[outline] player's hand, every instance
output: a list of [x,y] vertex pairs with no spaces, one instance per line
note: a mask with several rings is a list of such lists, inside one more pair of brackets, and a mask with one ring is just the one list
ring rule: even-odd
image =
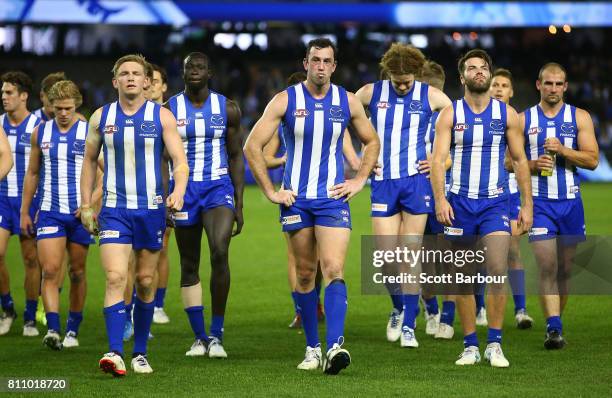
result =
[[521,206],[518,216],[517,223],[518,228],[521,235],[528,232],[531,228],[533,223],[533,207],[528,205],[529,206]]
[[560,142],[558,138],[554,137],[550,137],[545,140],[544,146],[543,146],[545,150],[555,153],[558,155],[563,156],[565,148],[565,146]]
[[90,234],[97,235],[99,231],[97,221],[97,217],[94,211],[90,206],[81,206],[80,211],[80,218],[83,225],[87,230]]
[[346,180],[342,183],[332,186],[329,190],[330,196],[334,199],[339,199],[345,196],[344,202],[347,202],[359,192],[362,190],[367,180],[363,179],[354,178]]
[[27,213],[22,213],[20,216],[20,224],[21,234],[30,238],[34,236],[35,232],[34,225],[29,214]]
[[427,160],[422,160],[418,161],[419,167],[418,165],[417,169],[420,174],[426,174],[426,175],[428,179],[431,171],[431,164],[429,159],[425,159]]
[[167,207],[166,208],[165,216],[166,220],[166,226],[171,228],[175,228],[175,223],[174,212],[172,211]]
[[536,161],[535,165],[538,172],[545,171],[550,171],[554,168],[554,163],[552,157],[549,155],[544,154],[539,157]]
[[282,163],[281,163],[282,165],[286,164],[287,158],[287,154],[285,153],[280,159]]
[[235,217],[236,227],[234,231],[232,232],[232,236],[236,236],[236,235],[240,234],[241,231],[243,227],[244,223],[243,215],[242,206],[240,206],[235,208]]
[[282,188],[280,190],[271,194],[268,199],[273,203],[280,204],[285,205],[283,206],[289,207],[295,203],[297,195],[295,191],[286,190]]
[[437,220],[443,225],[448,226],[452,226],[452,222],[454,219],[454,212],[450,204],[446,198],[441,199],[443,200],[436,201],[435,205],[436,215]]
[[166,204],[167,208],[172,212],[180,211],[182,209],[184,201],[184,195],[181,194],[175,191],[174,191],[167,197]]
[[382,166],[381,164],[377,162],[372,171],[372,174],[376,176],[381,176],[382,174]]

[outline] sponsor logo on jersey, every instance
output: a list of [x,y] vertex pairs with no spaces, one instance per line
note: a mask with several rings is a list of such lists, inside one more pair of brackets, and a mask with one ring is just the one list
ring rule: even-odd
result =
[[555,126],[555,122],[554,120],[552,121],[547,121],[547,126]]
[[446,235],[453,236],[463,236],[463,229],[461,228],[444,226],[444,232]]
[[321,109],[323,108],[323,104],[321,103],[315,103],[315,108],[317,109]]
[[75,140],[73,144],[73,152],[78,153],[84,153],[85,149],[85,140]]
[[528,135],[532,135],[537,134],[542,132],[544,130],[540,127],[536,126],[537,127],[530,127],[528,130]]
[[475,120],[475,122],[482,123],[482,118],[478,117],[476,117]]
[[502,194],[503,194],[504,190],[503,187],[499,187],[495,189],[493,189],[488,191],[488,195],[491,196],[496,196]]
[[41,150],[43,150],[43,151],[51,149],[53,146],[53,142],[42,142],[40,148],[41,146]]
[[211,119],[211,124],[216,125],[222,125],[224,124],[224,120],[223,116],[219,115],[212,115],[210,121]]
[[570,134],[574,134],[575,132],[575,128],[573,124],[569,123],[563,123],[561,126],[561,130],[563,133]]
[[469,129],[469,125],[465,123],[459,123],[455,125],[454,130],[456,132],[461,132],[465,130]]
[[117,133],[119,129],[118,126],[114,125],[108,125],[104,127],[103,132],[105,134],[112,134]]
[[100,239],[104,239],[119,238],[120,236],[120,232],[116,230],[104,230],[99,232],[99,237]]
[[153,134],[151,133],[156,133],[156,126],[154,121],[143,121],[141,124],[141,129],[143,131],[141,132]]
[[133,123],[133,119],[126,119],[126,124],[129,125],[133,125],[134,121]]
[[490,123],[490,127],[491,129],[499,131],[500,130],[504,130],[504,123],[500,120],[492,120]]
[[308,110],[304,109],[296,109],[293,114],[295,118],[300,118],[308,116],[309,114]]
[[152,201],[153,206],[154,205],[158,205],[163,204],[163,197],[160,195],[155,195],[151,197]]
[[9,131],[9,135],[10,134],[14,135],[17,134],[17,130],[15,129],[10,129]]
[[217,170],[217,174],[218,176],[225,175],[228,173],[228,169],[226,168],[218,168]]
[[57,233],[59,231],[59,227],[55,226],[48,226],[46,227],[41,227],[37,229],[37,235],[45,235]]
[[544,227],[539,227],[541,228],[536,227],[532,227],[529,231],[529,236],[533,236],[544,235],[548,234],[548,228]]
[[377,103],[377,107],[380,109],[386,109],[391,108],[391,104],[388,102],[384,101],[380,101]]
[[189,120],[190,119],[181,119],[177,120],[177,127],[181,127],[186,126],[190,123]]
[[332,106],[330,109],[330,116],[334,118],[339,118],[344,116],[342,108],[337,106]]
[[175,212],[174,214],[174,218],[175,220],[184,221],[188,220],[188,212]]
[[289,225],[298,223],[302,222],[301,217],[299,214],[297,215],[286,216],[282,218],[282,225]]
[[382,212],[386,212],[388,208],[388,205],[383,203],[372,203],[371,210],[374,211]]
[[572,186],[569,188],[569,192],[574,194],[579,192],[580,191],[580,187],[578,186]]
[[30,145],[31,141],[31,134],[27,133],[25,133],[20,136],[20,144],[25,145]]
[[200,119],[204,118],[204,116],[202,112],[196,112],[194,115],[196,119]]
[[404,103],[404,99],[402,98],[397,98],[397,103],[403,104]]

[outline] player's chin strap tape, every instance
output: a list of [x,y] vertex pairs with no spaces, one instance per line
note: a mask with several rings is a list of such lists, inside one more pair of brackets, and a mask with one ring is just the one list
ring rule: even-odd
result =
[[186,164],[188,163],[183,163],[174,167],[173,171],[173,175],[175,179],[178,174],[183,174],[186,176],[190,175],[189,174],[189,166]]

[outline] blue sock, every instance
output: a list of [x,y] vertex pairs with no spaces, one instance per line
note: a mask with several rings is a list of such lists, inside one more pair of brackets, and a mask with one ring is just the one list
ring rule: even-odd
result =
[[475,294],[476,309],[476,313],[478,313],[481,309],[485,307],[485,299],[483,294]]
[[145,355],[147,351],[147,343],[154,312],[155,301],[148,303],[143,302],[136,296],[133,316],[134,330],[134,345],[133,352],[136,353]]
[[320,298],[322,287],[321,282],[317,283],[315,283],[315,289],[317,294],[318,302],[319,304],[320,302]]
[[26,300],[26,304],[24,314],[24,321],[36,320],[36,315],[38,303],[38,300]]
[[208,337],[206,333],[205,327],[204,314],[204,306],[193,306],[185,309],[192,329],[196,338],[204,341],[208,341]]
[[562,322],[560,316],[552,316],[547,318],[547,332],[550,332],[554,330],[559,332],[560,334],[562,331]]
[[310,293],[304,293],[296,292],[298,308],[302,319],[302,325],[306,339],[307,346],[311,347],[315,347],[320,344],[318,332],[317,303],[317,296],[316,291],[314,288]]
[[67,322],[66,331],[66,332],[71,331],[78,335],[80,324],[83,318],[82,312],[76,312],[70,311],[69,314]]
[[501,344],[502,338],[502,330],[500,329],[488,328],[487,344],[488,343],[497,343]]
[[47,312],[46,314],[47,324],[48,330],[53,330],[59,333],[61,333],[60,321],[59,314],[55,312]]
[[464,347],[466,348],[470,346],[474,346],[478,347],[478,340],[476,332],[471,333],[471,334],[464,336]]
[[509,280],[513,294],[514,301],[515,307],[514,306],[515,314],[520,310],[526,309],[525,284],[525,270],[508,270]]
[[412,329],[416,328],[415,327],[415,322],[418,311],[419,295],[407,294],[403,295],[404,309],[404,315],[403,326],[407,326]]
[[291,292],[292,299],[294,307],[295,313],[296,314],[298,314],[299,313],[297,301],[297,292],[293,291],[294,292]]
[[438,314],[439,310],[438,304],[436,295],[431,298],[425,300],[425,304],[427,312],[431,315],[435,315]]
[[3,310],[6,310],[13,309],[14,305],[14,303],[11,295],[9,291],[8,293],[4,295],[0,295],[0,302]]
[[109,351],[115,352],[123,356],[123,335],[126,319],[126,306],[123,300],[113,305],[104,308],[104,314],[108,340],[109,344]]
[[164,307],[164,303],[166,291],[166,288],[157,288],[155,296],[155,307],[159,308],[163,308]]
[[402,295],[400,284],[394,283],[386,283],[385,285],[390,295],[393,307],[400,313],[403,311],[403,293]]
[[451,301],[443,301],[442,306],[442,311],[441,315],[440,322],[446,324],[450,326],[453,326],[455,315],[455,302]]
[[[475,290],[476,312],[477,314],[480,310],[480,309],[485,307],[485,296],[484,298],[486,285],[485,283],[478,283],[476,284],[475,285]],[[486,271],[479,271],[479,274],[485,276],[487,275]]]
[[332,348],[334,343],[341,343],[340,339],[344,337],[344,328],[347,309],[347,291],[346,286],[343,280],[335,279],[326,287],[325,291],[324,304],[327,322],[326,337],[327,349]]
[[212,317],[210,331],[211,336],[216,337],[222,341],[224,329],[223,324],[224,326],[224,316],[222,315],[214,315],[213,313]]

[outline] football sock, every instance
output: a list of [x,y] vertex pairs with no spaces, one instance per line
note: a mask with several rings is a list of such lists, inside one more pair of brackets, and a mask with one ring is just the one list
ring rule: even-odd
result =
[[47,324],[48,330],[53,330],[59,333],[61,333],[60,321],[59,314],[55,312],[47,312],[46,314]]
[[471,333],[471,334],[464,336],[464,347],[466,348],[470,346],[474,346],[478,347],[478,340],[476,332]]
[[425,306],[427,311],[429,315],[434,315],[438,314],[439,310],[437,298],[436,296],[431,297],[433,298],[427,299],[425,301]]
[[[318,332],[317,305],[317,296],[316,291],[314,288],[311,292],[305,293],[296,292],[298,308],[302,319],[302,325],[306,339],[307,346],[315,348],[320,342]],[[329,313],[328,318],[329,320]]]
[[208,341],[208,337],[206,333],[205,327],[204,314],[204,306],[193,306],[185,309],[192,329],[196,338],[204,341]]
[[146,303],[141,301],[140,298],[136,297],[133,317],[134,327],[134,347],[133,352],[135,353],[146,354],[147,350],[147,343],[151,325],[153,317],[155,302]]
[[513,294],[514,302],[514,310],[515,314],[520,310],[526,309],[525,284],[525,270],[508,270],[509,280]]
[[123,332],[125,327],[126,317],[126,307],[124,301],[121,301],[113,305],[104,308],[105,321],[109,346],[109,351],[115,352],[123,356]]
[[453,326],[455,315],[455,302],[451,301],[443,301],[442,306],[442,311],[441,315],[440,322],[448,325]]
[[335,279],[325,289],[324,305],[327,318],[326,341],[328,350],[332,348],[333,344],[340,343],[340,338],[343,338],[344,332],[344,327],[347,310],[347,290],[344,281],[340,279]]
[[155,296],[155,307],[159,308],[163,308],[164,307],[164,303],[166,291],[166,288],[157,288]]
[[556,331],[557,331],[562,334],[562,322],[560,316],[552,316],[547,318],[547,332]]
[[223,336],[224,327],[224,315],[214,315],[213,313],[212,317],[210,331],[211,336],[216,337],[221,340],[222,340]]
[[488,328],[487,342],[488,344],[493,343],[500,343],[501,345],[502,337],[502,330],[500,329]]
[[35,300],[26,300],[26,304],[24,314],[24,321],[36,320],[36,313],[38,304],[38,300],[37,299]]
[[407,294],[403,296],[404,308],[404,313],[403,326],[407,326],[412,329],[416,328],[415,327],[415,322],[418,311],[418,307],[419,295]]
[[76,332],[74,333],[78,335],[79,328],[83,317],[82,312],[76,312],[70,311],[69,314],[67,322],[66,331],[66,332],[71,331]]

